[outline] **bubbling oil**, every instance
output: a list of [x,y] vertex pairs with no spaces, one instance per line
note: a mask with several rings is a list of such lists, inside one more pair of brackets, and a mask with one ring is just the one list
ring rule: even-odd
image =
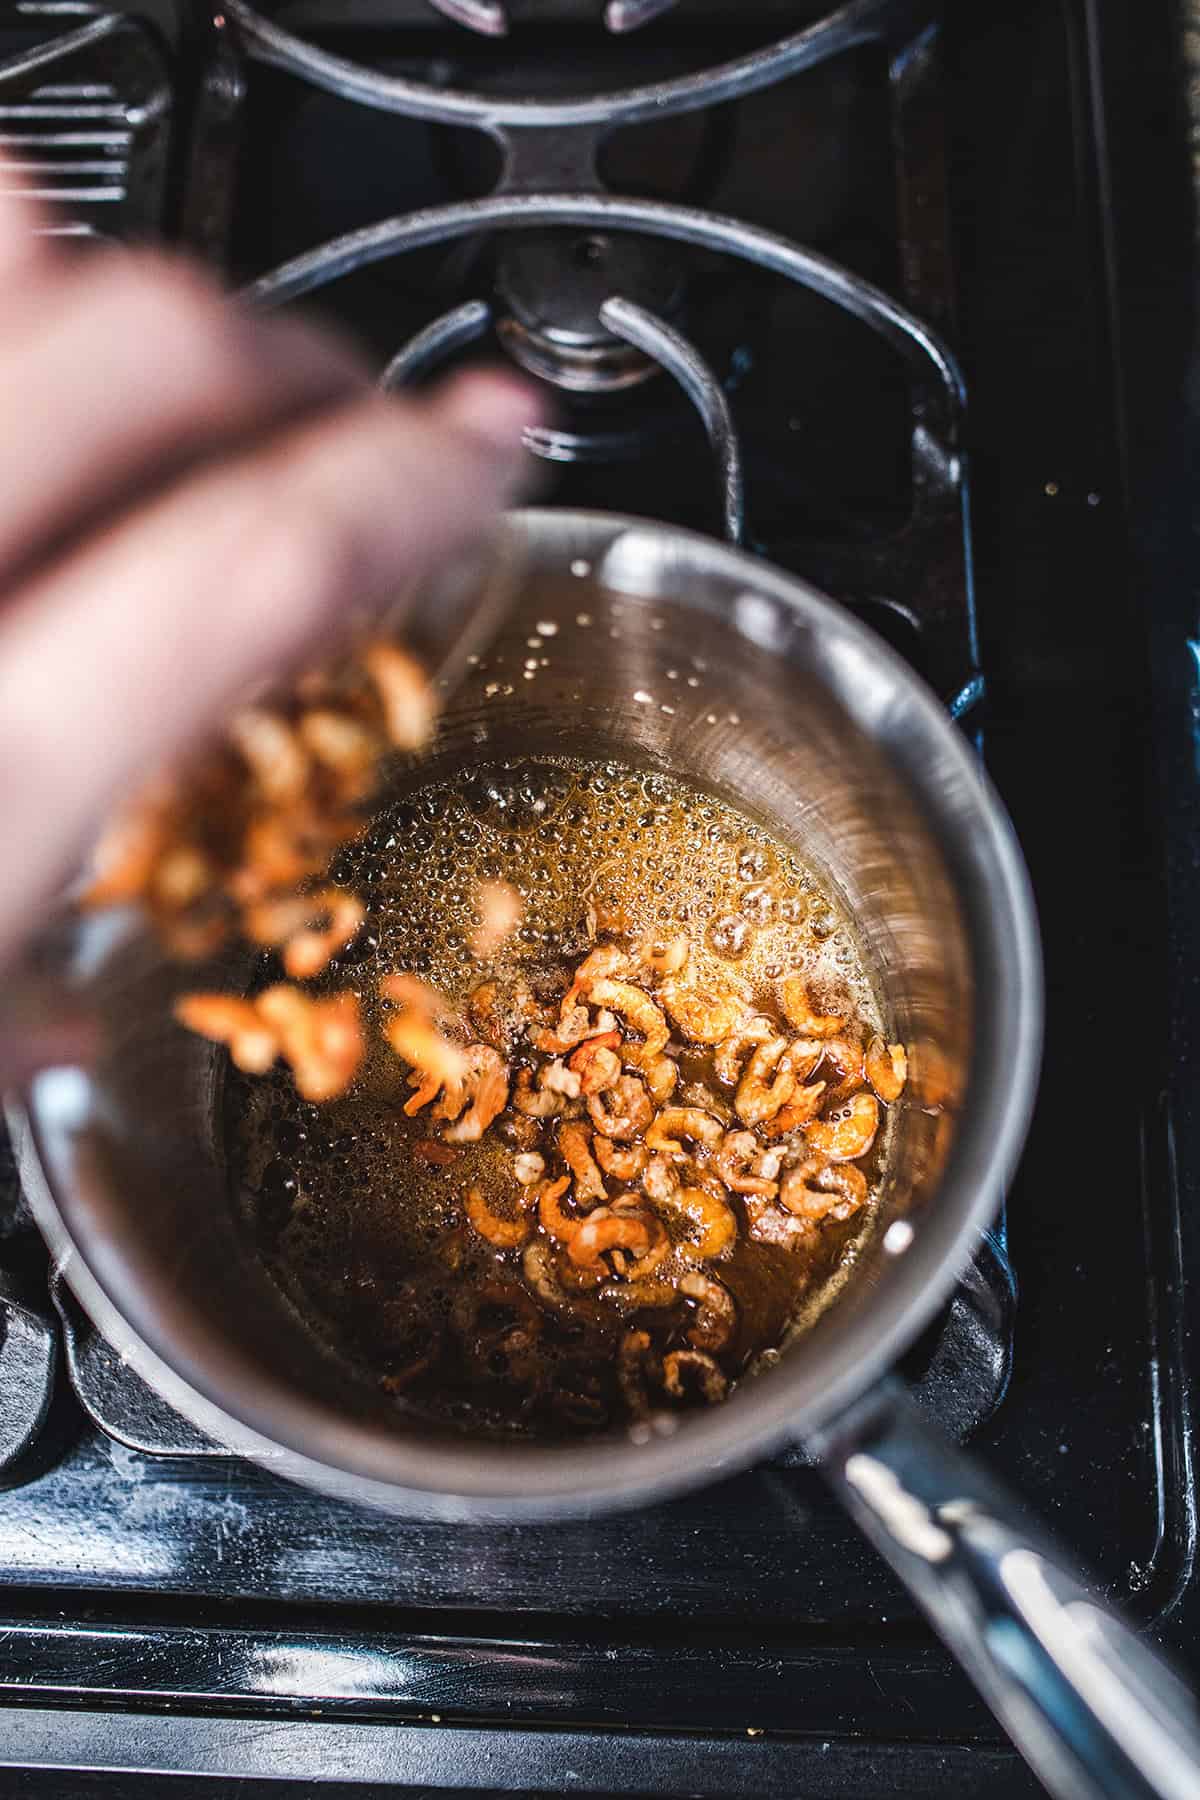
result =
[[[408,1074],[379,1034],[379,979],[397,970],[414,971],[459,1007],[484,978],[522,979],[547,1003],[555,1003],[598,935],[635,943],[687,933],[689,986],[737,987],[762,1009],[776,1013],[779,978],[803,969],[823,1007],[856,1016],[868,1033],[882,1028],[879,1004],[849,918],[801,855],[724,801],[663,772],[564,757],[512,760],[449,775],[394,801],[340,857],[332,877],[363,896],[368,923],[322,978],[324,986],[358,993],[373,1048],[348,1094],[318,1107],[300,1099],[283,1069],[259,1079],[230,1078],[229,1133],[244,1222],[278,1286],[330,1349],[359,1375],[396,1394],[396,1404],[486,1435],[558,1436],[628,1423],[617,1368],[619,1342],[632,1327],[648,1330],[661,1350],[685,1344],[688,1303],[642,1315],[581,1294],[567,1307],[548,1307],[531,1291],[519,1251],[498,1252],[475,1236],[462,1211],[468,1185],[512,1205],[515,1143],[503,1120],[446,1166],[420,1159],[431,1127],[403,1113]],[[867,1165],[873,1203],[851,1224],[829,1227],[805,1253],[752,1241],[735,1196],[741,1230],[731,1256],[710,1267],[738,1301],[738,1329],[719,1360],[734,1380],[835,1290],[869,1221],[887,1149],[884,1131]],[[470,953],[480,883],[508,881],[522,897],[522,920],[496,957],[481,965]],[[705,1053],[683,1047],[680,1093],[728,1110]]]

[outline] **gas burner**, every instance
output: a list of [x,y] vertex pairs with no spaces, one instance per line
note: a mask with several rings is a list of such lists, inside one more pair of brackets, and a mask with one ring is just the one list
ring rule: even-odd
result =
[[518,238],[505,247],[498,270],[497,293],[505,312],[498,325],[499,338],[519,364],[557,387],[578,392],[612,392],[642,383],[656,372],[656,363],[611,329],[604,319],[604,304],[617,292],[637,304],[670,314],[678,303],[681,285],[678,268],[663,244],[627,235],[538,233]]
[[[509,20],[502,0],[429,0],[430,4],[445,17],[483,35],[502,37],[509,31]],[[605,26],[615,34],[628,33],[638,29],[678,4],[678,0],[608,0],[604,13]]]
[[498,336],[514,360],[527,371],[563,389],[580,392],[615,392],[641,383],[656,372],[652,362],[604,330],[598,309],[589,309],[584,330],[578,330],[572,325],[563,330],[556,326],[545,329],[527,325],[518,317],[508,317],[499,322]]
[[[970,709],[980,697],[966,551],[967,491],[961,440],[965,389],[956,362],[944,343],[921,320],[863,278],[781,236],[725,216],[685,207],[594,192],[516,193],[501,191],[481,199],[418,211],[354,231],[299,256],[249,285],[246,296],[256,304],[282,304],[395,255],[489,231],[517,233],[528,243],[532,228],[568,227],[571,242],[630,234],[662,244],[680,243],[743,261],[816,293],[860,320],[895,350],[906,366],[911,397],[912,515],[895,556],[871,547],[861,552],[834,547],[811,565],[814,579],[834,593],[866,584],[868,594],[899,610],[926,634],[932,679],[957,714]],[[607,334],[659,362],[674,375],[699,410],[718,464],[724,529],[731,542],[743,541],[744,487],[740,446],[727,395],[699,353],[678,330],[649,310],[612,292],[598,307],[598,323]],[[488,302],[474,299],[434,321],[394,357],[383,378],[391,386],[415,380],[488,329],[494,316]],[[530,433],[530,448],[550,461],[576,461],[574,443],[553,430]]]
[[[661,368],[672,375],[698,411],[719,468],[723,530],[730,543],[743,542],[745,505],[741,448],[727,397],[705,361],[683,335],[648,310],[618,296],[610,296],[598,307],[598,328],[615,344],[640,352],[651,372]],[[381,378],[382,387],[393,389],[412,384],[453,354],[482,337],[493,324],[492,308],[484,301],[470,301],[448,313],[418,334],[390,361]],[[524,434],[527,447],[545,460],[562,463],[627,460],[646,452],[646,436],[635,429],[568,429],[558,426],[533,428]],[[506,340],[502,321],[499,335]]]

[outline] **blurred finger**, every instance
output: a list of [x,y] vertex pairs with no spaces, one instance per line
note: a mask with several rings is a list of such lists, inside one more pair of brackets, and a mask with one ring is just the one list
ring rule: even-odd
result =
[[391,595],[471,540],[512,493],[522,477],[521,429],[537,421],[537,405],[523,389],[501,378],[463,377],[429,400],[393,400],[374,395],[286,430],[272,443],[191,478],[30,584],[0,626],[0,767],[7,790],[0,805],[10,846],[0,923],[0,955],[33,926],[35,909],[68,873],[120,791],[190,741],[248,687],[309,655],[356,603],[384,604]]
[[21,430],[0,433],[0,585],[83,529],[97,515],[143,497],[190,463],[367,385],[369,372],[341,343],[294,321],[252,317],[225,300],[216,287],[185,265],[144,254],[114,253],[75,261],[0,307],[0,387],[7,417],[21,420]]

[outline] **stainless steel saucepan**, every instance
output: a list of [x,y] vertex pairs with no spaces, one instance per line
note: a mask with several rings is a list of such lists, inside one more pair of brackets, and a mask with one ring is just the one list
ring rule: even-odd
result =
[[514,752],[568,751],[648,762],[699,780],[803,847],[851,909],[889,999],[891,1034],[911,1047],[913,1067],[878,1216],[836,1300],[767,1372],[745,1382],[726,1405],[681,1418],[675,1435],[551,1445],[485,1443],[400,1419],[393,1405],[337,1368],[287,1307],[238,1232],[220,1137],[222,1057],[170,1024],[170,998],[185,979],[143,936],[93,918],[71,935],[66,977],[102,1021],[105,1048],[94,1067],[45,1071],[28,1092],[23,1172],[37,1217],[77,1296],[102,1331],[177,1410],[215,1439],[296,1479],[373,1505],[441,1518],[527,1520],[647,1503],[750,1462],[787,1438],[804,1437],[859,1524],[913,1591],[1046,1783],[1065,1796],[1200,1793],[1200,1736],[1189,1696],[982,1474],[926,1425],[887,1371],[940,1307],[997,1207],[1023,1141],[1038,1072],[1041,1020],[1040,949],[1026,874],[1010,826],[969,745],[912,671],[871,632],[802,583],[705,538],[615,516],[530,511],[510,523],[528,568],[520,602],[494,647],[455,691],[435,751],[442,764]]

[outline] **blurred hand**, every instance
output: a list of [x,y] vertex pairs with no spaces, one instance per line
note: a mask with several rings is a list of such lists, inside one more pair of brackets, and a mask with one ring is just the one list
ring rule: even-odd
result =
[[253,316],[228,300],[198,271],[160,254],[118,251],[81,255],[33,233],[33,210],[0,192],[0,920],[0,965],[40,923],[45,904],[71,872],[118,796],[209,726],[245,688],[306,657],[352,602],[381,602],[475,535],[520,485],[522,428],[537,419],[537,402],[504,375],[462,376],[423,399],[383,397],[346,346],[293,321]]

